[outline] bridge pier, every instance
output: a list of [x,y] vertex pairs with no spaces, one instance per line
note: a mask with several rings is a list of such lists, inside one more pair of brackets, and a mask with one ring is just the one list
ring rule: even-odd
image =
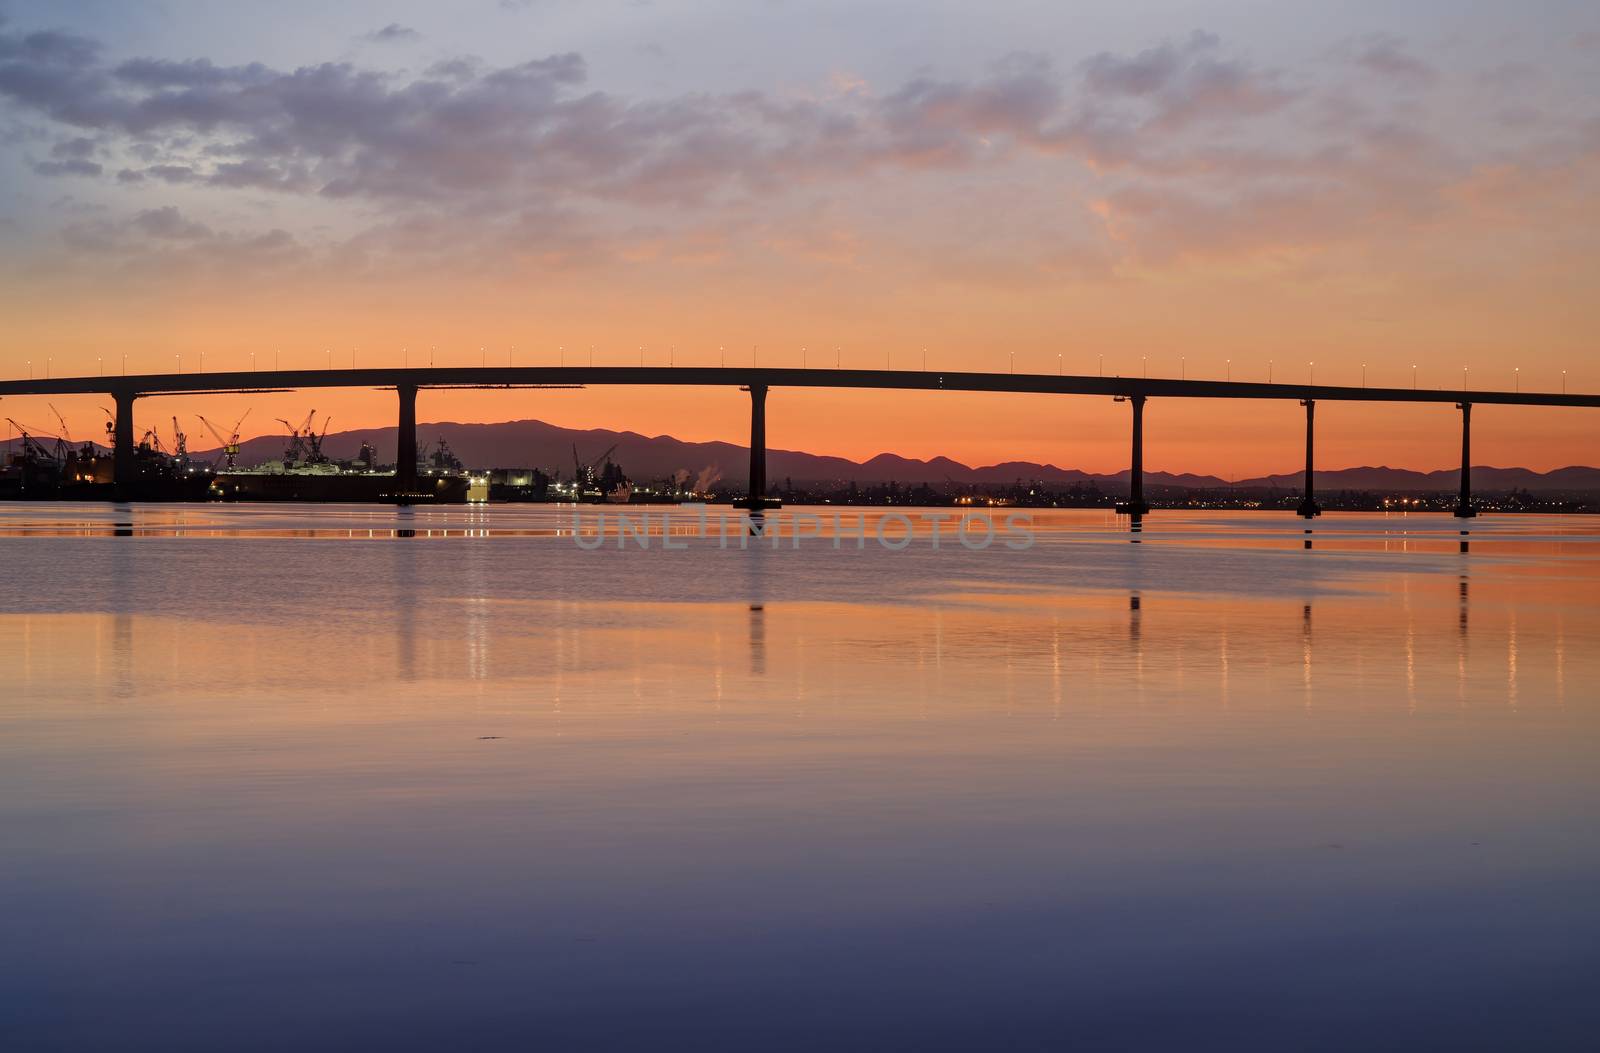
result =
[[1306,461],[1303,492],[1303,499],[1297,510],[1298,515],[1307,519],[1315,518],[1321,514],[1321,510],[1314,499],[1314,418],[1315,400],[1306,399],[1301,401],[1306,411]]
[[767,498],[766,469],[766,425],[765,405],[768,389],[768,385],[752,384],[748,388],[751,398],[751,428],[749,480],[747,497],[735,505],[754,511],[780,507],[780,502]]
[[1129,501],[1116,507],[1116,512],[1137,517],[1147,514],[1150,510],[1143,497],[1143,415],[1146,396],[1139,394],[1125,397],[1132,407],[1132,439]]
[[113,392],[115,408],[113,444],[113,500],[120,502],[131,500],[136,488],[133,407],[137,394],[132,391],[121,390]]
[[396,455],[395,485],[398,503],[409,504],[409,497],[417,490],[416,404],[417,388],[416,384],[398,384],[399,412]]
[[1458,504],[1453,514],[1459,518],[1471,518],[1477,515],[1471,504],[1470,469],[1470,425],[1472,404],[1468,402],[1457,403],[1462,415],[1462,460],[1460,472],[1460,486]]

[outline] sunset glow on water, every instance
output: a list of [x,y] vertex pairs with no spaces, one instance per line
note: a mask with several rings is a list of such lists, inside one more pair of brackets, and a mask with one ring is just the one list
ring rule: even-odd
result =
[[[0,603],[0,727],[4,1031],[27,1049],[107,1045],[131,1022],[162,1048],[275,1048],[356,1033],[389,1049],[527,1039],[569,1049],[671,1044],[972,1048],[1013,1032],[1030,1049],[1068,1033],[1087,1046],[1152,1049],[1195,1033],[1268,1049],[1286,1019],[1317,1024],[1304,1049],[1430,1041],[1469,1047],[1581,1048],[1595,1010],[1584,994],[1600,927],[1593,891],[1600,632],[1590,604],[1600,569],[1600,532],[1580,518],[1486,517],[1472,524],[1468,553],[1447,517],[1325,516],[1306,551],[1302,523],[1287,516],[1153,515],[1138,546],[1116,516],[1037,512],[1031,550],[830,546],[579,550],[567,508],[466,511],[38,506],[0,511],[11,584]],[[132,538],[84,530],[119,519],[135,526]]]

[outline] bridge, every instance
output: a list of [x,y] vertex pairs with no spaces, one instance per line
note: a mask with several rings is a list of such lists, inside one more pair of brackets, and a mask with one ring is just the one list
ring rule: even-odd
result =
[[1101,396],[1127,402],[1132,407],[1130,497],[1118,510],[1135,516],[1148,513],[1143,482],[1143,420],[1147,401],[1158,398],[1297,400],[1306,410],[1306,472],[1299,514],[1309,518],[1320,514],[1313,487],[1315,405],[1319,402],[1451,403],[1461,411],[1462,462],[1457,516],[1472,517],[1470,478],[1471,411],[1474,404],[1600,408],[1600,395],[1459,389],[1455,390],[1177,379],[884,369],[632,366],[589,365],[315,369],[74,377],[0,381],[0,396],[102,394],[115,400],[114,453],[115,498],[127,499],[133,474],[134,452],[133,405],[137,398],[170,395],[273,392],[306,388],[377,388],[398,392],[398,437],[395,497],[401,501],[416,493],[416,397],[424,389],[505,389],[591,385],[737,387],[751,396],[750,474],[747,497],[739,504],[752,510],[776,506],[766,495],[766,396],[773,387],[1018,393]]

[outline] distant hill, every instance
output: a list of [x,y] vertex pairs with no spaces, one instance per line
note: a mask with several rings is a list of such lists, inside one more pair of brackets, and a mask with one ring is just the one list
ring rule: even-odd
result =
[[[742,484],[748,473],[748,448],[727,442],[688,442],[668,436],[647,436],[627,431],[566,429],[534,419],[489,424],[431,423],[418,425],[418,448],[428,447],[442,436],[462,462],[476,468],[538,467],[570,477],[573,469],[573,446],[590,463],[614,446],[613,459],[635,480],[666,479],[682,469],[706,485],[719,479]],[[1021,479],[1062,486],[1092,482],[1109,491],[1127,490],[1128,471],[1100,474],[1020,460],[975,468],[944,457],[922,460],[884,453],[863,462],[796,451],[768,450],[768,477],[772,481],[818,482],[1008,484]],[[1458,471],[1424,472],[1381,466],[1315,472],[1316,486],[1322,490],[1414,491],[1455,489]],[[1523,489],[1535,492],[1600,492],[1600,468],[1573,466],[1542,474],[1525,468],[1473,467],[1474,488],[1481,491]],[[1225,487],[1299,489],[1303,472],[1235,480],[1206,475],[1145,472],[1146,486],[1196,489]],[[394,460],[396,428],[386,427],[330,433],[324,440],[324,451],[336,459],[353,458],[364,441],[375,446],[380,462]],[[287,436],[261,436],[242,443],[240,464],[250,465],[282,456]],[[206,459],[217,455],[213,450],[197,454]]]

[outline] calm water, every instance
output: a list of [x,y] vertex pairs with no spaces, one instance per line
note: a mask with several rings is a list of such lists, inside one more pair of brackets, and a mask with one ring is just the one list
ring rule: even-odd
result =
[[1600,522],[1558,518],[1483,518],[1465,539],[1447,517],[1326,516],[1310,536],[1289,516],[1158,513],[1133,545],[1125,521],[1098,512],[1036,513],[1033,548],[934,546],[923,522],[904,551],[811,539],[773,549],[680,538],[686,550],[579,549],[569,510],[0,506],[0,1049],[874,1049],[1590,1049],[1600,1017],[1593,979],[1600,962],[1600,690]]

